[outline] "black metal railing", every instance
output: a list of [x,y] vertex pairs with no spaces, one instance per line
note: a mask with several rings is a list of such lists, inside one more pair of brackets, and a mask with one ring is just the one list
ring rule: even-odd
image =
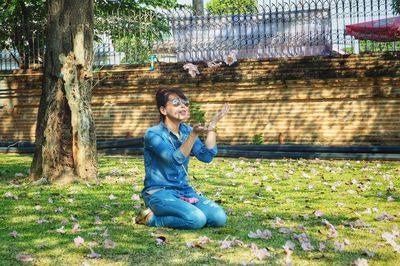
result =
[[[195,16],[190,8],[170,11],[150,10],[140,12],[136,11],[131,13],[115,11],[107,15],[106,20],[101,17],[96,18],[95,66],[142,63],[149,61],[150,55],[156,55],[159,62],[180,62],[206,60],[224,60],[227,54],[234,52],[238,58],[267,58],[301,56],[317,56],[371,52],[391,52],[400,50],[400,41],[380,42],[356,39],[345,32],[347,25],[376,20],[383,20],[395,17],[389,0],[269,0],[260,2],[251,9],[251,13],[245,12],[241,9],[210,13],[205,11],[203,16]],[[0,70],[35,66],[43,63],[44,46],[43,33],[38,33],[32,37],[36,41],[29,43],[11,44],[0,53]]]

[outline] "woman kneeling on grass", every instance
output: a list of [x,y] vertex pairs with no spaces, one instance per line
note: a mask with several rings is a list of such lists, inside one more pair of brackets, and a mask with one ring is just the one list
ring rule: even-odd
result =
[[[192,128],[183,122],[189,118],[189,101],[182,91],[177,89],[159,89],[156,95],[156,101],[160,116],[160,123],[148,129],[144,139],[144,155],[145,173],[144,188],[142,192],[142,196],[148,209],[144,210],[136,218],[136,223],[159,227],[168,227],[182,229],[198,229],[205,226],[220,227],[225,224],[227,218],[223,209],[214,202],[196,192],[188,183],[188,164],[191,155],[204,162],[211,162],[217,152],[215,129],[219,120],[223,118],[230,108],[226,103],[221,110],[214,115],[207,127],[198,125]],[[204,143],[198,138],[200,134],[206,134],[206,138]]]

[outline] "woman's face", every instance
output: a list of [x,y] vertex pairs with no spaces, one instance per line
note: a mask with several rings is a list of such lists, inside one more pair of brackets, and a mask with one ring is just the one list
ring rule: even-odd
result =
[[188,105],[189,107],[189,101],[187,100],[181,99],[178,95],[174,94],[170,94],[172,95],[169,95],[168,100],[165,106],[160,107],[160,112],[167,117],[165,118],[168,119],[181,122],[182,122],[188,119],[189,119],[190,115]]

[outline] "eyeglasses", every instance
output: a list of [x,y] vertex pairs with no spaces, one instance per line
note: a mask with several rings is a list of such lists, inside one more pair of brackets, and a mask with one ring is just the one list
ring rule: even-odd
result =
[[170,102],[171,102],[174,107],[176,107],[180,105],[181,104],[186,105],[184,106],[189,106],[189,100],[182,99],[178,98],[174,98],[174,99],[167,101]]

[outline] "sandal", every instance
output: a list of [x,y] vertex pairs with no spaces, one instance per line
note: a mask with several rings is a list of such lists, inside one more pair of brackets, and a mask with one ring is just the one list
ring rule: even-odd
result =
[[149,220],[151,219],[154,214],[151,210],[151,209],[147,208],[149,209],[142,210],[139,214],[139,215],[135,217],[135,223],[138,224],[148,225]]

